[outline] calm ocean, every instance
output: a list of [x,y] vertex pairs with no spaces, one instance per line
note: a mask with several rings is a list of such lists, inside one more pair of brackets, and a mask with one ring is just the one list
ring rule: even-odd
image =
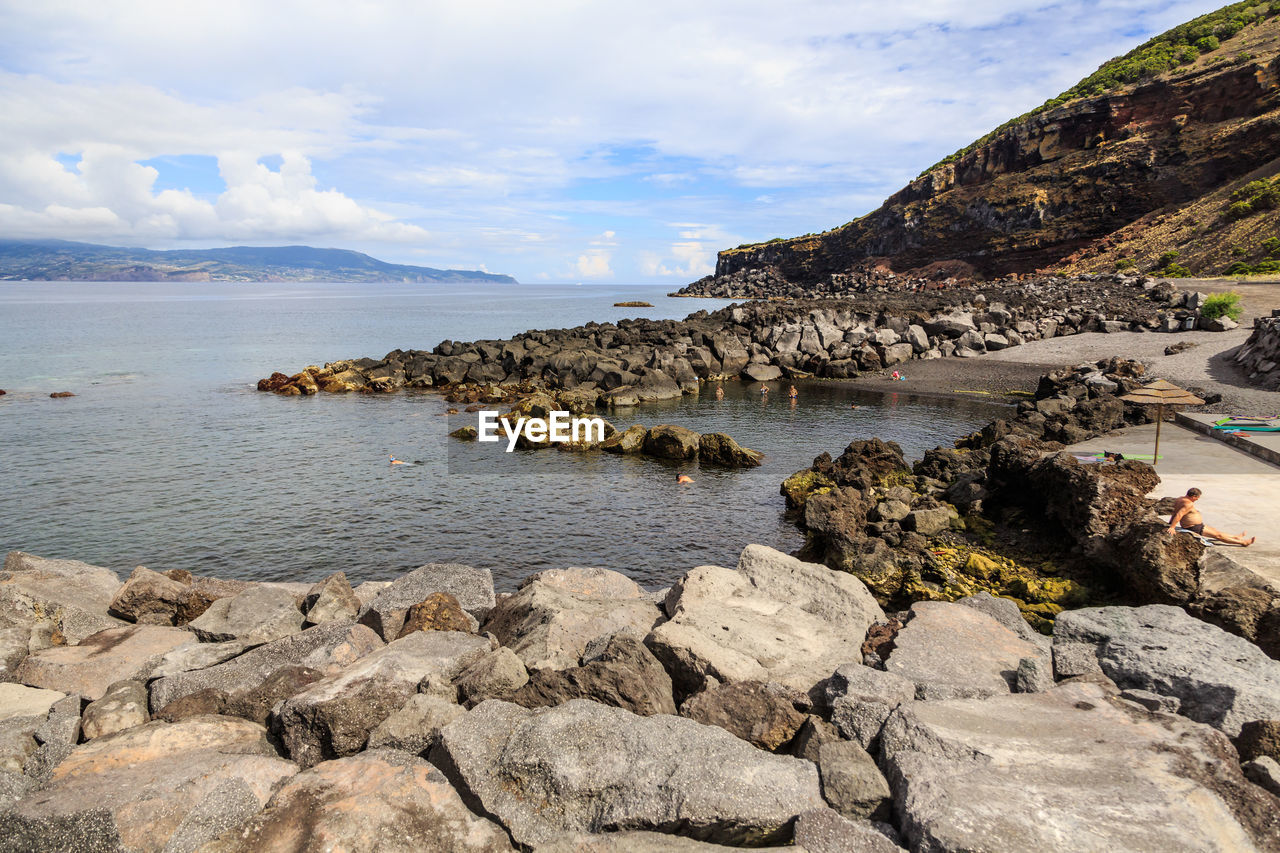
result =
[[[684,465],[695,485],[676,487],[676,468],[650,460],[542,451],[506,453],[486,444],[486,465],[448,465],[448,422],[441,398],[430,393],[282,398],[253,389],[259,377],[345,357],[380,356],[396,348],[429,349],[443,339],[501,338],[532,328],[556,328],[626,317],[679,318],[726,302],[666,298],[664,288],[637,286],[202,283],[0,283],[0,452],[0,548],[92,562],[126,574],[136,565],[250,579],[313,580],[340,569],[354,582],[387,578],[426,562],[457,561],[489,568],[505,590],[536,570],[574,565],[613,568],[657,588],[700,563],[734,565],[740,548],[753,541],[792,551],[802,539],[784,517],[779,482],[824,451],[837,455],[852,439],[875,436],[900,442],[910,458],[985,423],[999,410],[987,403],[862,394],[832,383],[805,383],[794,407],[778,392],[765,399],[741,383],[728,383],[723,403],[706,394],[610,416],[614,425],[677,423],[703,432],[722,431],[767,455],[762,468],[725,472]],[[613,308],[623,300],[648,300],[654,309]],[[391,454],[421,465],[390,466]],[[66,390],[78,396],[51,400],[48,393]]]

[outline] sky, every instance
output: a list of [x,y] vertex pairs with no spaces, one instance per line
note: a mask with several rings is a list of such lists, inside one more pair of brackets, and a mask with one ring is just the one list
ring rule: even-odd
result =
[[717,251],[747,242],[823,231],[862,215],[939,159],[1076,83],[1103,62],[1166,29],[1222,5],[1174,0],[918,0],[903,7],[860,0],[572,2],[285,0],[194,2],[187,0],[0,0],[0,237],[65,239],[160,249],[295,244],[354,249],[391,262],[507,273],[525,282],[687,283],[713,271]]

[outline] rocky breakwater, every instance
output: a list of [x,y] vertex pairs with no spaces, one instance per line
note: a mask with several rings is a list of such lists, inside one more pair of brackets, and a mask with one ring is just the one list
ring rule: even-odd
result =
[[[0,587],[9,670],[0,692],[0,850],[251,851],[285,849],[492,851],[710,851],[750,846],[824,853],[851,850],[1205,849],[1274,850],[1280,842],[1280,665],[1248,642],[1168,606],[1089,608],[1059,614],[1052,639],[1032,632],[1012,602],[982,595],[886,614],[859,578],[750,544],[734,568],[700,565],[665,590],[650,593],[615,571],[574,567],[535,573],[513,595],[495,595],[489,574],[460,564],[429,564],[389,582],[350,587],[342,573],[297,588],[287,620],[281,607],[237,608],[216,631],[180,626],[173,601],[185,579],[139,570],[123,583],[105,568],[10,553]],[[280,587],[247,583],[227,598],[276,600]]]
[[1246,373],[1250,381],[1267,390],[1280,390],[1280,370],[1276,370],[1280,362],[1280,312],[1274,311],[1271,317],[1255,319],[1253,331],[1249,338],[1234,355],[1234,360]]
[[286,395],[357,392],[386,393],[404,389],[440,389],[457,402],[509,402],[532,391],[571,392],[572,401],[583,407],[628,405],[698,393],[703,382],[738,378],[754,382],[806,377],[849,378],[916,359],[973,356],[1034,340],[1089,331],[1176,331],[1195,310],[1186,306],[1186,296],[1148,280],[1117,277],[1100,282],[1050,279],[934,293],[885,293],[862,298],[746,303],[708,313],[700,310],[682,321],[627,320],[562,330],[530,331],[505,341],[443,342],[430,351],[395,350],[379,360],[364,358],[312,366],[292,375],[277,372],[257,383],[260,390]]
[[1230,565],[1229,561],[1186,536],[1168,534],[1160,503],[1146,497],[1160,482],[1154,468],[1140,461],[1078,458],[1064,448],[1123,426],[1151,421],[1151,411],[1123,402],[1117,397],[1152,379],[1141,363],[1116,358],[1050,373],[1042,378],[1034,399],[1020,403],[1013,418],[998,420],[952,446],[935,448],[909,469],[896,445],[875,440],[854,441],[837,460],[826,454],[782,483],[782,492],[807,540],[800,555],[861,578],[885,605],[904,607],[918,600],[948,600],[983,592],[1010,599],[1030,623],[1046,633],[1060,611],[1094,601],[1177,604],[1259,645],[1271,656],[1280,657],[1280,593]]

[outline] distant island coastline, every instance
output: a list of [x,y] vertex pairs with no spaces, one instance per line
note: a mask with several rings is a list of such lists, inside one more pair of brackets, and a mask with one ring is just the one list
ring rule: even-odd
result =
[[356,282],[390,281],[411,283],[448,282],[518,283],[514,277],[474,270],[441,269],[387,263],[356,251],[300,246],[266,247],[233,247],[186,250],[153,250],[110,246],[62,240],[0,240],[0,280],[63,281],[317,281]]

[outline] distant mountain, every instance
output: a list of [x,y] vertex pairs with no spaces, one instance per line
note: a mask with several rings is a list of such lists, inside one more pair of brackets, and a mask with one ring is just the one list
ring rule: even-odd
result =
[[[767,295],[790,288],[805,293],[837,291],[862,276],[886,274],[990,278],[1039,270],[1090,273],[1132,270],[1170,276],[1266,273],[1280,270],[1280,73],[1280,0],[1245,0],[1182,24],[1111,60],[1069,90],[995,130],[931,167],[869,214],[826,232],[721,250],[715,274],[682,290],[691,295]],[[778,282],[771,290],[756,282]]]
[[158,251],[57,240],[0,240],[0,280],[171,281],[329,281],[456,282],[517,283],[511,276],[468,270],[441,269],[386,263],[359,252],[336,249],[321,249],[304,246],[264,247],[241,246],[211,249]]

